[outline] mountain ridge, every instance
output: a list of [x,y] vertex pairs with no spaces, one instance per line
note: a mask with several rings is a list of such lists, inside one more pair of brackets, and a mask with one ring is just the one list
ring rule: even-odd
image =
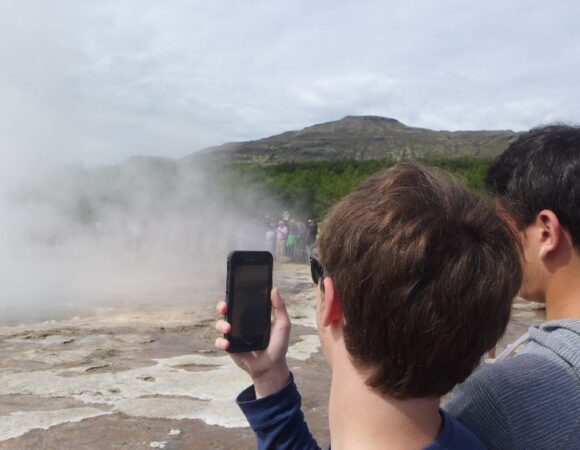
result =
[[205,148],[180,159],[185,162],[201,161],[267,165],[288,162],[299,162],[341,159],[369,160],[378,159],[390,159],[394,160],[426,158],[444,158],[469,157],[492,158],[498,155],[521,134],[510,130],[478,130],[438,131],[406,125],[396,119],[378,116],[347,116],[338,120],[312,125],[299,130],[288,131],[268,137],[244,142],[232,142]]

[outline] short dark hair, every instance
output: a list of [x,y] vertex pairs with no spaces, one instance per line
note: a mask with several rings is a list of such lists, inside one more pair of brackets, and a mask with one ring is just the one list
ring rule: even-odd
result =
[[561,223],[570,233],[575,246],[580,246],[580,128],[566,125],[553,125],[530,130],[509,146],[507,150],[496,159],[490,168],[485,179],[485,188],[498,198],[500,204],[515,221],[520,230],[534,222],[538,213],[545,208],[555,213]]
[[467,377],[478,364],[483,353],[493,347],[504,332],[510,317],[511,302],[520,285],[522,275],[519,249],[509,226],[499,218],[492,206],[440,171],[412,163],[404,163],[374,175],[335,205],[326,217],[319,244],[320,260],[335,283],[345,318],[344,336],[347,349],[356,365],[371,371],[366,384],[396,398],[438,397],[446,393]]

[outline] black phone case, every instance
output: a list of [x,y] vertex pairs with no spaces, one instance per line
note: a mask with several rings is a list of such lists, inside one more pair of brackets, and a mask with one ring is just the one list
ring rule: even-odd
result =
[[[227,262],[226,299],[228,306],[228,312],[225,319],[230,323],[232,322],[230,314],[233,308],[229,308],[233,301],[230,294],[233,289],[233,270],[234,266],[243,264],[244,257],[254,255],[265,260],[262,262],[269,264],[269,274],[268,291],[270,296],[272,288],[273,257],[270,252],[264,251],[233,251],[228,255]],[[230,347],[226,350],[230,353],[237,353],[262,350],[266,349],[269,344],[271,325],[269,320],[264,335],[264,341],[260,343],[246,343],[233,339],[230,333],[225,333],[224,337],[230,341]],[[271,317],[271,302],[267,301],[267,317]],[[238,261],[239,258],[243,261]]]

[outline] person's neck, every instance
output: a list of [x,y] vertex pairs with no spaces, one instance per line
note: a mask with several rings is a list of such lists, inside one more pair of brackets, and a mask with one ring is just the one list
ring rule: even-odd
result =
[[545,293],[546,303],[546,316],[547,320],[569,319],[570,318],[580,319],[580,255],[578,251],[574,251],[565,265],[561,266],[551,274],[548,280]]
[[343,361],[334,361],[329,406],[329,414],[331,445],[333,450],[355,449],[422,449],[430,445],[438,436],[442,427],[442,420],[439,410],[440,398],[424,398],[405,400],[397,400],[381,393],[365,384],[364,378],[348,359],[337,357]]

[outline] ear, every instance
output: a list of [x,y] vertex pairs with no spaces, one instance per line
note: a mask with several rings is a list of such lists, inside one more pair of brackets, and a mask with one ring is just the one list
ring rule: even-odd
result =
[[563,230],[557,216],[550,210],[541,210],[536,217],[536,223],[539,239],[539,248],[538,255],[541,259],[545,259],[551,255],[559,246]]
[[323,297],[321,324],[325,327],[341,321],[343,318],[343,312],[339,296],[335,288],[334,283],[331,277],[328,276],[323,279],[324,288]]

